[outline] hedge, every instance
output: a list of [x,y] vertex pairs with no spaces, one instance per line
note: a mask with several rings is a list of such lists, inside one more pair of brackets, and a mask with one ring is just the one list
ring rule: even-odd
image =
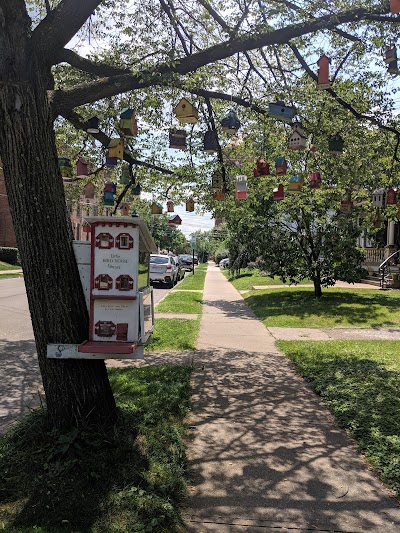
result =
[[0,247],[0,261],[11,264],[12,265],[19,265],[20,263],[19,259],[18,250],[17,248],[9,247]]

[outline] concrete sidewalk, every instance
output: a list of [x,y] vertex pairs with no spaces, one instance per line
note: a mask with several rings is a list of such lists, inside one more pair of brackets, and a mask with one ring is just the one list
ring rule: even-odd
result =
[[321,401],[294,372],[288,360],[278,352],[274,344],[275,339],[249,309],[239,294],[216,267],[209,266],[205,283],[203,314],[197,352],[195,358],[192,428],[189,446],[189,464],[192,482],[186,513],[186,531],[192,533],[215,532],[219,533],[305,531],[353,533],[393,533],[400,530],[400,510],[394,497],[383,487],[358,453],[353,443],[337,425]]

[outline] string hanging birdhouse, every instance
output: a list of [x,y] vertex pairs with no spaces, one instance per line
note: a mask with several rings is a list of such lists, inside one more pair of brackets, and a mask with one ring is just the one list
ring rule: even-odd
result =
[[124,140],[121,138],[115,138],[110,140],[108,147],[108,154],[107,154],[109,158],[115,158],[119,160],[123,160],[124,146]]
[[216,133],[214,130],[208,129],[210,130],[207,130],[204,136],[204,140],[203,147],[204,151],[209,154],[213,154],[218,151],[219,145],[218,146],[218,141]]
[[235,177],[235,186],[236,198],[239,199],[247,199],[247,194],[248,190],[247,183],[247,176],[243,175],[240,175]]
[[176,225],[180,225],[182,224],[182,220],[180,216],[176,214],[175,215],[171,215],[168,221],[169,224]]
[[161,204],[157,202],[153,202],[150,207],[151,211],[151,214],[156,215],[162,214],[162,209],[163,209]]
[[321,182],[321,175],[319,171],[313,171],[309,176],[309,184],[310,188],[312,188],[316,189],[320,188]]
[[176,116],[178,120],[182,123],[187,123],[194,124],[198,122],[198,110],[187,100],[184,97],[177,105],[174,110]]
[[174,205],[173,201],[169,200],[167,202],[167,212],[174,212]]
[[83,191],[83,195],[86,201],[86,203],[90,203],[89,200],[93,200],[95,199],[96,189],[95,185],[91,182],[89,182],[84,186]]
[[300,122],[296,122],[292,124],[293,131],[289,139],[289,149],[294,150],[306,149],[307,143],[306,136],[303,128]]
[[267,162],[262,158],[258,158],[256,162],[255,166],[253,169],[253,176],[256,177],[268,175],[270,174],[270,168],[268,162]]
[[230,110],[224,118],[222,119],[221,124],[222,131],[232,134],[236,134],[239,129],[241,125],[241,124],[235,112],[236,111]]
[[269,103],[269,107],[268,116],[286,122],[290,122],[295,116],[297,111],[295,107],[291,106],[285,106],[283,102],[280,101],[275,103]]
[[299,193],[302,191],[304,182],[303,178],[299,176],[295,175],[290,178],[288,186],[288,193]]
[[174,149],[185,149],[187,148],[187,144],[186,139],[187,139],[187,135],[186,131],[181,129],[171,128],[169,131],[169,148]]
[[119,207],[121,215],[122,216],[129,216],[130,207],[128,203],[126,202],[122,202]]
[[336,155],[343,153],[344,142],[340,134],[336,134],[332,136],[331,136],[328,143],[329,147],[329,152],[332,154],[338,154]]
[[340,206],[340,211],[344,213],[351,213],[353,208],[353,201],[350,199],[345,199],[347,200],[342,200]]
[[374,190],[372,196],[372,203],[374,207],[384,207],[385,205],[386,197],[386,193],[385,189],[381,188]]
[[78,159],[76,163],[77,172],[77,176],[88,176],[89,170],[89,166],[87,161],[82,158],[78,158]]
[[140,196],[141,192],[141,188],[140,184],[136,184],[132,189],[132,195],[136,196]]
[[392,45],[394,46],[387,47],[385,52],[384,61],[384,62],[388,64],[395,60],[397,60],[397,51],[396,46]]
[[386,193],[386,205],[396,205],[397,203],[397,191],[393,188],[389,188]]
[[329,79],[329,66],[331,62],[330,58],[324,54],[323,54],[317,62],[318,68],[319,66],[318,72],[317,89],[326,89],[330,87],[331,83]]
[[127,185],[131,180],[129,169],[127,166],[123,166],[121,170],[121,174],[119,178],[120,183],[123,185]]
[[224,185],[223,176],[222,172],[218,171],[217,171],[213,173],[212,178],[212,189],[215,190],[220,190],[222,189]]
[[400,0],[390,0],[390,10],[391,14],[396,14],[400,13]]
[[86,129],[87,133],[95,134],[99,133],[99,118],[96,116],[92,117],[87,121],[87,127]]
[[195,207],[195,203],[193,199],[191,198],[189,198],[186,202],[186,212],[193,212]]
[[223,189],[219,190],[214,190],[212,194],[213,199],[217,201],[221,201],[225,200],[225,190]]
[[138,124],[133,109],[126,109],[121,112],[120,117],[119,128],[125,137],[136,137],[138,134]]
[[116,189],[116,184],[110,181],[107,181],[104,186],[103,195],[103,205],[107,207],[115,206],[114,205]]
[[279,184],[278,187],[273,190],[273,197],[274,201],[279,201],[284,200],[285,197],[285,193],[283,184]]
[[276,171],[276,175],[278,176],[282,176],[286,174],[288,166],[286,159],[282,156],[279,156],[276,160],[275,165]]

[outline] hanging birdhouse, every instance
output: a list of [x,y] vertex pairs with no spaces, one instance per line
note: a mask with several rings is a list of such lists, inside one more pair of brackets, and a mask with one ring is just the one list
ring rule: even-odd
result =
[[121,215],[122,216],[129,216],[129,212],[130,208],[129,204],[126,202],[122,202],[119,207]]
[[320,187],[321,183],[321,175],[319,171],[315,171],[311,173],[309,177],[309,186],[312,188],[316,189]]
[[116,191],[116,184],[109,181],[105,183],[103,193],[103,205],[107,207],[114,206],[114,204],[115,198],[114,198]]
[[386,205],[396,205],[397,203],[397,192],[395,189],[391,188],[390,187],[386,193]]
[[99,118],[95,116],[93,117],[91,117],[87,122],[87,127],[86,129],[87,133],[95,134],[99,133]]
[[230,110],[224,118],[222,119],[221,124],[222,131],[227,132],[225,133],[236,134],[239,129],[241,125],[241,124],[235,112],[236,111]]
[[213,173],[212,178],[212,189],[215,190],[222,190],[224,184],[222,172],[218,171],[217,171]]
[[286,159],[283,157],[281,156],[277,158],[275,163],[276,171],[276,175],[278,176],[282,176],[286,174],[288,165]]
[[372,203],[374,207],[385,207],[386,193],[385,189],[381,188],[374,191],[373,190],[372,199]]
[[296,108],[292,106],[285,106],[283,102],[280,101],[275,103],[269,103],[269,107],[268,116],[285,122],[289,122],[293,119],[296,114]]
[[120,183],[123,185],[127,185],[131,180],[129,169],[127,166],[123,166],[121,170],[121,174],[119,178]]
[[339,134],[337,134],[329,138],[329,152],[332,154],[339,154],[343,153],[344,142],[342,138]]
[[397,75],[399,72],[397,59],[396,59],[392,61],[388,64],[388,72],[391,74]]
[[191,198],[186,201],[186,212],[193,212],[194,210],[195,204],[193,199]]
[[89,166],[87,161],[82,158],[79,158],[76,163],[77,172],[77,176],[87,176],[89,172]]
[[171,128],[169,131],[169,148],[176,149],[185,149],[187,148],[186,137],[187,139],[187,134],[185,130],[180,130],[175,128]]
[[95,193],[96,189],[94,184],[91,182],[90,182],[86,184],[83,189],[83,195],[86,201],[87,200],[94,199],[95,197]]
[[239,199],[247,199],[247,194],[248,190],[247,183],[247,176],[243,175],[240,175],[235,177],[235,184],[236,198]]
[[221,190],[214,190],[212,194],[214,200],[219,201],[223,201],[225,198],[225,192],[222,188]]
[[118,162],[118,158],[114,157],[110,157],[108,155],[106,158],[106,163],[105,163],[107,167],[114,168],[117,166]]
[[162,214],[162,206],[160,203],[154,202],[151,205],[151,214],[156,215]]
[[289,139],[289,149],[296,150],[304,149],[307,145],[306,136],[303,128],[300,122],[295,122],[292,126],[293,130],[292,134]]
[[132,189],[132,195],[136,196],[140,196],[141,192],[141,188],[140,184],[136,184]]
[[204,151],[210,154],[217,152],[219,147],[216,132],[213,130],[207,130],[204,136]]
[[[58,157],[58,164],[62,178],[72,178],[73,174],[73,170],[71,162],[69,158],[63,157]],[[64,182],[68,181],[72,181],[71,179],[67,180],[64,179]]]
[[108,158],[115,158],[121,160],[123,159],[124,147],[124,140],[121,138],[114,138],[116,139],[111,139],[109,144],[108,147]]
[[318,71],[318,75],[317,88],[320,89],[326,89],[330,87],[331,83],[329,79],[329,66],[331,62],[330,58],[324,54],[323,54],[317,62],[318,67],[319,67]]
[[119,129],[125,137],[136,137],[138,133],[138,127],[137,120],[134,113],[134,109],[126,109],[121,112],[120,117]]
[[174,214],[176,215],[171,215],[168,221],[169,224],[177,225],[181,225],[182,223],[182,219],[178,216],[180,215]]
[[184,97],[177,105],[174,110],[176,116],[181,123],[187,123],[194,124],[198,122],[198,110],[187,100]]
[[341,203],[340,207],[340,211],[344,213],[351,213],[353,208],[353,204],[352,200],[348,199],[346,200],[342,200]]
[[379,214],[378,214],[374,220],[373,223],[374,228],[377,229],[381,228],[382,224],[382,220]]
[[282,184],[279,184],[278,187],[273,190],[273,197],[274,201],[280,201],[284,199],[285,198],[285,194],[284,187]]
[[258,158],[256,162],[256,164],[253,170],[253,175],[254,177],[258,177],[264,175],[269,175],[270,173],[270,168],[268,163],[262,158]]
[[384,60],[385,63],[390,63],[395,60],[397,60],[397,51],[396,46],[392,46],[386,48]]
[[174,203],[170,200],[168,200],[167,203],[167,212],[174,212]]
[[390,0],[390,10],[391,14],[396,14],[400,13],[400,0]]
[[290,178],[288,186],[288,193],[299,193],[302,191],[304,182],[303,178],[296,175]]

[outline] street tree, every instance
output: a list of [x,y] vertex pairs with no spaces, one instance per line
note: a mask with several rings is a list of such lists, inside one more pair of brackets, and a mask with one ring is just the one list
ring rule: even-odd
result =
[[[72,247],[72,237],[62,181],[57,162],[57,137],[60,127],[80,132],[73,142],[63,143],[68,147],[78,146],[82,139],[99,159],[115,130],[114,120],[121,107],[133,107],[142,113],[142,126],[149,134],[136,143],[127,144],[124,157],[127,163],[142,168],[141,183],[158,194],[185,196],[189,188],[205,206],[209,205],[211,167],[219,167],[228,186],[229,162],[225,162],[221,145],[228,142],[219,128],[219,119],[232,105],[243,108],[243,130],[275,127],[276,120],[269,117],[266,102],[284,99],[297,105],[301,117],[310,105],[315,106],[307,126],[322,138],[337,132],[339,110],[355,120],[360,128],[378,128],[392,154],[384,167],[387,172],[395,170],[400,135],[381,81],[387,74],[368,67],[377,65],[385,45],[395,39],[399,18],[390,15],[389,0],[346,2],[338,0],[332,8],[321,1],[277,2],[247,1],[243,3],[200,0],[152,0],[148,2],[92,0],[0,0],[0,154],[22,265],[50,421],[54,426],[65,427],[87,424],[114,424],[117,415],[104,361],[68,360],[47,360],[46,352],[47,343],[80,343],[87,338],[88,318]],[[199,108],[203,126],[194,131],[181,171],[160,154],[161,135],[151,135],[171,123],[171,109],[182,96],[190,97]],[[304,73],[313,85],[316,80],[316,61],[323,50],[333,57],[335,84],[322,92],[312,104],[296,84]],[[215,164],[206,156],[197,154],[202,136],[207,127],[216,132],[218,143]],[[87,135],[88,119],[97,113],[103,125],[99,133]],[[325,131],[318,130],[318,116],[326,116]],[[362,95],[372,87],[377,97],[366,100]]]

